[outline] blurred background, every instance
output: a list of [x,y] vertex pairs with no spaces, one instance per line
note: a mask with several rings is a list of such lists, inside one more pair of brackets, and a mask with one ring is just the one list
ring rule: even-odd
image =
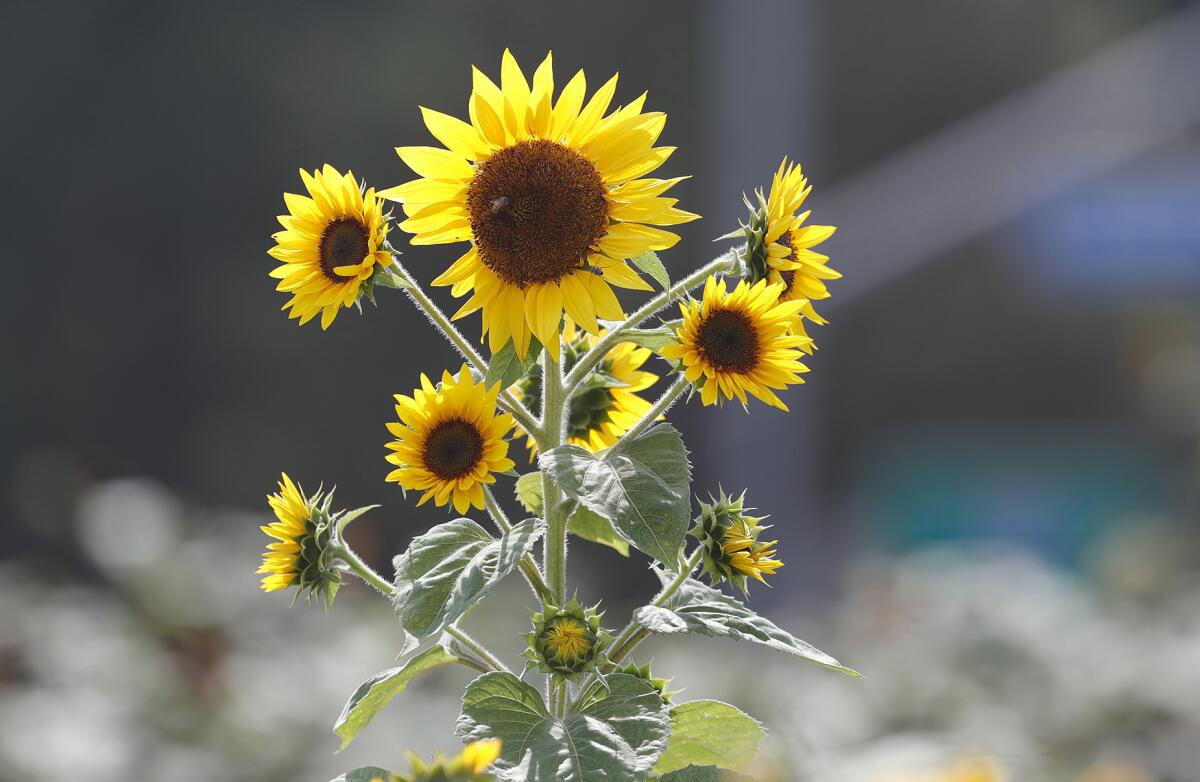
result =
[[[766,184],[784,154],[801,160],[811,181],[813,221],[840,226],[826,247],[845,278],[833,284],[808,383],[786,395],[794,413],[685,405],[672,412],[696,459],[696,493],[741,488],[773,521],[786,567],[752,606],[867,675],[861,682],[717,640],[655,642],[645,650],[688,696],[733,700],[772,729],[756,770],[758,779],[852,782],[976,782],[979,767],[1016,782],[1197,782],[1200,772],[1200,5],[1162,0],[623,2],[602,3],[32,2],[0,1],[0,139],[11,182],[4,192],[4,381],[0,386],[0,780],[321,781],[358,764],[402,766],[402,750],[455,749],[456,697],[469,676],[456,670],[422,679],[340,756],[330,726],[360,680],[392,664],[401,634],[387,605],[350,586],[330,613],[257,591],[266,494],[283,469],[306,485],[336,484],[343,505],[384,505],[351,529],[351,541],[378,567],[446,513],[414,506],[383,480],[391,395],[458,361],[402,297],[383,290],[378,309],[341,315],[328,333],[288,321],[266,272],[282,192],[301,188],[296,169],[329,162],[383,188],[412,178],[391,148],[429,142],[417,105],[464,116],[472,63],[496,76],[505,46],[529,69],[552,48],[560,82],[582,66],[593,85],[618,70],[620,102],[650,90],[648,107],[670,114],[664,141],[679,148],[662,175],[693,175],[677,189],[683,207],[703,214],[663,258],[676,276],[708,260],[742,213],[741,193]],[[654,588],[645,559],[578,542],[570,564],[581,598],[604,596],[615,625]],[[468,625],[516,657],[525,616],[499,597]],[[405,264],[426,282],[455,257],[450,247],[407,248]]]

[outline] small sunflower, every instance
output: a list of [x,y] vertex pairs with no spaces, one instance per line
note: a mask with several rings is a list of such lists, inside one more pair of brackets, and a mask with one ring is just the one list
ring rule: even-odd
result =
[[391,265],[394,259],[383,247],[388,229],[387,216],[383,213],[382,202],[373,189],[364,190],[350,171],[343,175],[328,164],[310,174],[302,169],[300,174],[310,196],[285,193],[284,199],[290,214],[277,217],[285,230],[274,234],[276,244],[268,253],[281,262],[269,275],[280,280],[276,289],[292,296],[284,306],[302,325],[320,313],[322,329],[329,327],[341,308],[352,306],[358,300],[361,288],[379,268]]
[[341,582],[340,575],[334,566],[328,546],[332,527],[329,507],[332,498],[319,492],[308,498],[285,472],[279,483],[279,493],[266,496],[277,520],[260,528],[264,533],[274,539],[268,546],[258,573],[263,574],[262,587],[267,593],[298,586],[301,594],[317,595],[330,603]]
[[495,738],[473,742],[467,745],[461,754],[450,759],[440,753],[427,763],[418,756],[410,752],[408,756],[411,774],[398,777],[403,782],[466,782],[474,780],[492,780],[493,776],[485,773],[500,755],[502,748],[502,739]]
[[495,414],[499,384],[487,389],[475,381],[464,363],[457,378],[444,371],[440,387],[436,387],[425,374],[421,375],[421,387],[410,396],[396,395],[396,411],[400,421],[388,424],[388,429],[397,439],[386,446],[394,452],[386,459],[398,467],[386,477],[405,488],[424,491],[418,506],[432,498],[439,507],[451,502],[458,513],[465,513],[469,506],[484,509],[484,485],[495,481],[494,473],[512,469],[515,463],[507,456],[509,444],[505,437],[514,424],[511,414]]
[[560,323],[565,312],[591,334],[598,330],[597,318],[619,320],[624,312],[610,286],[647,290],[651,288],[624,261],[646,251],[670,248],[680,237],[652,226],[676,225],[698,217],[675,207],[677,200],[661,195],[680,180],[643,178],[667,160],[674,147],[654,147],[665,124],[666,114],[642,111],[645,95],[605,115],[614,96],[617,76],[607,81],[585,105],[586,79],[580,70],[553,101],[552,55],[540,64],[529,83],[511,53],[504,51],[500,87],[476,68],[468,108],[471,123],[422,108],[428,130],[447,147],[399,147],[400,158],[422,178],[383,191],[382,196],[401,202],[408,218],[400,227],[413,234],[414,245],[470,241],[472,246],[433,283],[452,287],[455,297],[473,293],[454,318],[482,309],[483,330],[494,354],[511,340],[522,358],[535,336],[557,360]]
[[605,650],[612,638],[601,626],[602,613],[594,607],[586,608],[574,598],[561,608],[547,602],[542,611],[532,615],[533,629],[526,637],[527,645],[524,655],[542,671],[572,677],[607,661]]
[[[613,347],[585,379],[571,400],[567,424],[568,443],[593,451],[609,448],[651,409],[652,404],[638,394],[654,385],[659,376],[641,368],[652,354],[651,350],[624,341]],[[563,351],[562,359],[564,371],[569,371],[575,364],[604,334],[593,335],[579,332],[568,317],[562,333]],[[512,390],[536,415],[540,414],[542,383],[541,368],[536,364],[530,374],[514,385]],[[533,437],[527,435],[527,444],[531,458],[538,452]]]
[[798,301],[779,302],[782,285],[768,285],[764,280],[752,285],[743,279],[732,292],[727,292],[725,280],[708,277],[702,301],[682,302],[683,322],[677,332],[677,342],[669,344],[660,351],[663,357],[681,362],[687,380],[699,385],[703,404],[708,405],[736,398],[745,406],[747,393],[786,412],[787,407],[772,390],[803,382],[799,375],[809,370],[800,360],[800,351],[811,344],[809,337],[789,331],[793,320],[803,303]]
[[704,569],[714,584],[727,579],[744,593],[748,592],[746,578],[752,578],[766,585],[764,576],[773,574],[785,564],[776,558],[777,541],[760,542],[759,537],[766,528],[761,522],[766,518],[748,515],[752,509],[744,505],[744,494],[735,499],[721,492],[719,498],[712,498],[710,503],[700,503],[701,511],[689,535],[699,540]]
[[764,201],[759,191],[760,209],[751,217],[751,225],[760,233],[748,245],[749,266],[752,282],[764,278],[770,283],[783,285],[780,301],[802,301],[800,315],[814,323],[824,325],[827,321],[817,314],[811,302],[830,297],[824,281],[841,278],[841,274],[828,266],[829,257],[812,249],[832,235],[837,229],[833,226],[804,224],[812,211],[799,212],[811,190],[800,166],[785,159],[773,177],[770,193]]

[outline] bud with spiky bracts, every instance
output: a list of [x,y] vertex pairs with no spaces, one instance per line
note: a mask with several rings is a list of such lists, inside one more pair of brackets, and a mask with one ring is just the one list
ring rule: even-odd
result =
[[771,575],[784,564],[775,558],[776,541],[758,542],[759,534],[769,528],[761,523],[766,518],[747,515],[754,509],[745,505],[744,492],[735,499],[727,495],[721,490],[717,499],[710,496],[711,503],[700,502],[701,512],[688,534],[698,540],[702,556],[703,569],[714,585],[726,580],[738,587],[744,594],[748,594],[747,576],[766,584],[763,575]]
[[752,284],[767,278],[769,274],[767,233],[769,229],[768,202],[762,190],[757,188],[754,192],[757,202],[757,206],[743,193],[743,201],[748,211],[748,217],[744,222],[739,221],[740,228],[719,238],[724,239],[744,238],[746,243],[739,251],[738,257],[741,264],[741,273]]
[[407,753],[410,765],[410,774],[397,777],[402,782],[474,782],[491,781],[495,777],[485,772],[501,753],[502,743],[500,739],[490,739],[469,743],[461,754],[452,758],[447,758],[440,753],[431,761],[427,763],[411,752]]
[[630,663],[620,668],[617,672],[634,676],[648,683],[656,689],[663,701],[669,705],[673,695],[678,694],[678,691],[666,691],[672,679],[657,678],[652,675],[650,663],[640,665]]
[[583,607],[575,597],[564,606],[558,607],[546,602],[542,611],[532,615],[533,630],[526,635],[527,648],[524,654],[540,671],[564,676],[570,678],[608,662],[604,652],[613,639],[601,626],[602,613],[595,609],[599,606]]

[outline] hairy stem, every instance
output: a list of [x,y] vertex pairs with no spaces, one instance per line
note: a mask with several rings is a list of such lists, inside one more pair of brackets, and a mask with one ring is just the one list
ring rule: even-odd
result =
[[[543,503],[547,526],[544,548],[544,569],[551,596],[559,606],[565,602],[566,582],[566,541],[567,529],[566,508],[558,486],[550,479],[547,473],[543,473]],[[548,350],[543,356],[543,428],[546,441],[543,452],[562,445],[565,441],[564,403],[565,397],[560,363],[551,359]]]
[[[395,260],[393,268],[396,273],[403,278],[406,286],[404,290],[417,308],[425,313],[431,321],[477,371],[486,375],[488,368],[488,364],[479,353],[424,291],[414,278],[400,262],[394,250],[389,249]],[[536,420],[529,410],[506,389],[501,389],[498,400],[501,407],[513,415],[514,419],[527,431],[536,435],[539,430]]]
[[[549,590],[537,565],[531,556],[525,555],[519,563],[520,570],[537,597],[544,600],[549,595]],[[512,526],[503,510],[498,504],[490,487],[485,485],[484,490],[486,509],[499,529],[504,533],[508,533]]]
[[710,275],[734,270],[738,264],[738,255],[736,250],[730,250],[681,280],[651,299],[622,323],[614,327],[591,348],[578,362],[566,378],[566,387],[573,392],[590,370],[607,354],[609,350],[621,341],[625,331],[636,327],[676,299],[704,282]]
[[333,544],[333,554],[335,558],[346,565],[348,569],[366,583],[374,588],[389,599],[393,597],[395,590],[392,584],[377,573],[369,566],[347,545],[342,540]]
[[451,624],[446,628],[445,632],[455,638],[465,647],[475,654],[494,671],[508,672],[508,668],[481,643],[476,640],[455,624]]
[[668,410],[689,385],[685,377],[681,374],[644,415],[625,433],[621,436],[617,444],[634,439],[652,425],[662,415]]

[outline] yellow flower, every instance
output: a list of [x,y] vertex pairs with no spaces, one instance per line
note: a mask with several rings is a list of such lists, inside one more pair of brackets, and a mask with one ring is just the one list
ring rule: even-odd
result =
[[[651,350],[627,342],[618,344],[608,351],[593,373],[589,374],[571,400],[567,424],[568,442],[592,451],[597,451],[610,447],[651,409],[652,404],[638,394],[658,382],[658,375],[641,368],[652,355]],[[562,334],[564,350],[563,359],[564,371],[570,371],[576,361],[604,335],[603,331],[596,335],[579,332],[568,317],[565,322]],[[536,413],[540,412],[541,396],[541,368],[535,365],[530,374],[512,387],[512,391]],[[527,444],[531,457],[537,453],[536,442],[527,434]]]
[[462,753],[449,759],[440,752],[429,762],[425,762],[418,756],[409,751],[410,774],[396,777],[401,782],[454,782],[470,780],[492,780],[492,776],[484,773],[500,755],[502,748],[502,739],[494,738],[472,742],[465,747]]
[[482,309],[483,330],[494,354],[511,340],[522,358],[535,336],[557,360],[559,328],[564,311],[589,333],[598,331],[597,318],[619,320],[624,312],[610,286],[644,290],[651,289],[624,261],[646,251],[670,248],[679,236],[651,226],[681,224],[698,216],[674,207],[678,200],[661,196],[681,179],[642,179],[667,159],[675,148],[654,146],[665,124],[665,113],[642,111],[645,95],[605,116],[614,95],[617,77],[608,80],[585,105],[585,76],[580,70],[553,101],[552,57],[549,53],[528,82],[510,51],[503,54],[500,87],[475,68],[469,106],[470,123],[422,107],[428,129],[445,147],[399,147],[400,158],[421,177],[380,194],[401,203],[408,218],[400,227],[413,234],[413,244],[437,244],[470,241],[473,245],[433,283],[450,286],[455,297],[473,293],[454,318]]
[[756,540],[757,530],[750,527],[744,519],[738,518],[724,532],[721,543],[721,547],[726,557],[728,565],[742,575],[752,577],[766,585],[763,575],[772,575],[785,563],[775,558],[777,541],[761,543]]
[[341,308],[353,305],[358,299],[361,287],[380,266],[385,267],[393,263],[391,255],[382,249],[388,228],[381,200],[372,188],[364,192],[350,171],[343,175],[327,163],[323,168],[312,173],[299,171],[310,196],[285,193],[284,198],[290,214],[277,218],[285,230],[272,235],[277,243],[268,253],[281,262],[269,275],[280,280],[276,290],[292,294],[284,308],[290,308],[289,318],[299,318],[302,325],[321,312],[321,328],[328,328]]
[[766,226],[765,241],[768,282],[783,285],[780,301],[801,301],[800,315],[817,324],[827,323],[813,308],[812,301],[828,298],[829,294],[824,281],[841,278],[841,274],[828,266],[829,257],[811,249],[835,233],[835,226],[803,225],[811,212],[797,213],[811,190],[799,164],[791,163],[785,158],[774,176],[766,205]]
[[276,540],[268,545],[259,574],[268,574],[262,580],[262,590],[269,592],[285,589],[293,584],[299,572],[297,565],[300,560],[301,544],[308,533],[312,508],[300,490],[285,472],[279,484],[279,493],[267,495],[267,500],[278,521],[261,527],[261,531]]
[[799,375],[809,370],[799,359],[801,350],[811,344],[811,338],[788,331],[801,305],[800,301],[779,302],[782,285],[769,285],[763,280],[751,286],[743,279],[732,292],[727,293],[725,281],[711,277],[707,280],[702,302],[692,301],[681,304],[683,322],[677,333],[677,342],[665,346],[661,352],[664,357],[680,361],[687,380],[700,384],[701,398],[706,406],[736,397],[745,407],[748,393],[766,403],[786,411],[787,407],[772,390],[803,382]]
[[396,412],[401,422],[388,424],[388,429],[397,439],[386,446],[394,452],[386,458],[398,467],[386,477],[405,488],[424,492],[418,506],[432,498],[439,507],[451,502],[458,513],[465,513],[469,506],[484,509],[484,485],[495,482],[494,473],[511,469],[515,464],[507,455],[509,445],[505,437],[515,423],[509,414],[496,415],[496,407],[499,385],[494,385],[490,390],[475,382],[464,363],[457,379],[445,371],[438,389],[425,374],[421,375],[421,387],[410,396],[396,395]]
[[473,742],[467,745],[462,754],[462,761],[468,771],[478,774],[487,769],[500,755],[502,748],[502,739],[495,738]]
[[272,592],[296,586],[301,594],[316,595],[331,604],[342,579],[334,565],[329,545],[332,523],[330,516],[331,497],[319,492],[308,498],[285,472],[279,483],[279,493],[266,496],[277,520],[259,528],[274,541],[268,545],[258,574],[266,574],[262,580],[263,591]]

